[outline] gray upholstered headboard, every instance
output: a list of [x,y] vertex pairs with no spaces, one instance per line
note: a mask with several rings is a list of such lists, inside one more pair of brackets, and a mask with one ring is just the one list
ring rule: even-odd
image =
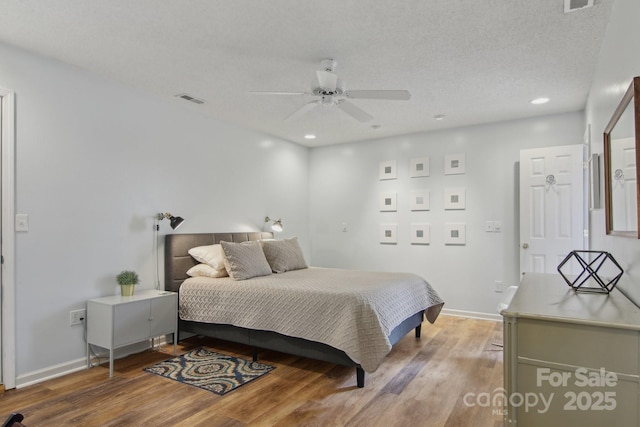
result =
[[238,232],[234,233],[206,233],[184,234],[167,234],[165,237],[165,289],[177,292],[183,281],[188,277],[186,273],[187,270],[198,263],[188,254],[188,250],[194,247],[215,244],[221,241],[234,242],[252,241],[270,238],[273,238],[273,233],[269,232]]

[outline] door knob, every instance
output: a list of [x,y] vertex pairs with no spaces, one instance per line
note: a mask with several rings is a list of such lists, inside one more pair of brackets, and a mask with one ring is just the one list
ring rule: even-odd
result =
[[528,249],[529,246],[528,243],[523,243],[522,246],[523,249]]

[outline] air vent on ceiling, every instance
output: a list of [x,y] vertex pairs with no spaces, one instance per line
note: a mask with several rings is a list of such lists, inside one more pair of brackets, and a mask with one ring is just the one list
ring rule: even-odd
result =
[[205,101],[191,96],[187,94],[180,94],[176,95],[176,97],[198,104],[203,104],[206,102]]
[[564,0],[564,12],[567,13],[587,8],[592,7],[594,3],[594,0]]

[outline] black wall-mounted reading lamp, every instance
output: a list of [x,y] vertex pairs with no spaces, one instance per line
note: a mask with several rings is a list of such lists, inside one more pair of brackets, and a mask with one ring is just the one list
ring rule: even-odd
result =
[[177,216],[177,217],[167,212],[167,213],[159,213],[155,216],[158,221],[156,225],[156,229],[159,230],[159,221],[160,221],[164,219],[169,219],[171,228],[174,230],[178,228],[184,221],[185,220],[181,217]]
[[159,267],[159,253],[158,242],[159,222],[165,219],[169,220],[171,228],[175,230],[184,222],[183,218],[178,216],[174,216],[170,213],[159,213],[155,215],[155,220],[156,220],[154,229],[155,235],[155,251],[156,279],[155,277],[156,285],[156,289],[160,290]]

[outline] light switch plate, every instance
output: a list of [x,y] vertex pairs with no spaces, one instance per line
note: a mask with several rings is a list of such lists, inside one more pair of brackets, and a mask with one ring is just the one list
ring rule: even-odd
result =
[[29,230],[29,224],[28,215],[26,214],[16,214],[15,223],[15,230],[17,231],[21,231],[25,232]]

